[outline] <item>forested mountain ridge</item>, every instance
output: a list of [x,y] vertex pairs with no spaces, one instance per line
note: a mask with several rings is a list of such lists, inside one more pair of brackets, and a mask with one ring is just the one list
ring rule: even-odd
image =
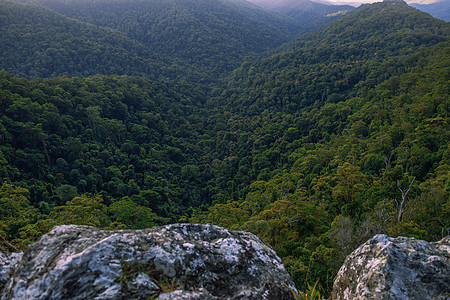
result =
[[[85,77],[97,74],[141,75],[156,79],[163,74],[169,77],[168,65],[149,51],[145,46],[130,39],[118,32],[70,19],[46,8],[34,5],[3,1],[0,5],[0,37],[2,42],[0,48],[0,67],[18,76],[27,78],[46,77],[51,77],[64,75]],[[176,71],[181,73],[181,69]]]
[[319,30],[329,24],[354,10],[355,8],[349,5],[336,5],[320,3],[308,0],[275,1],[271,2],[267,2],[253,1],[249,1],[260,6],[287,16],[290,18],[301,27],[303,32],[310,32]]
[[[383,57],[383,55],[387,56],[398,55],[398,49],[407,46],[404,44],[409,43],[412,51],[421,46],[426,46],[441,40],[440,36],[446,37],[450,34],[448,23],[434,18],[428,14],[408,6],[403,0],[393,0],[374,3],[370,5],[364,5],[360,7],[353,13],[345,18],[336,21],[333,25],[317,33],[317,38],[306,37],[302,37],[298,39],[293,43],[293,47],[309,47],[321,45],[323,40],[335,46],[343,44],[350,48],[352,44],[364,43],[360,55],[367,57],[374,55]],[[386,48],[384,53],[379,50]],[[349,59],[353,58],[350,54]]]
[[237,178],[242,180],[251,172],[256,172],[258,180],[248,185],[244,201],[216,204],[206,213],[199,212],[190,221],[212,223],[253,232],[265,238],[283,259],[295,281],[306,289],[319,278],[324,291],[330,287],[335,273],[344,259],[355,247],[375,233],[383,232],[392,235],[404,235],[436,240],[448,234],[450,179],[449,142],[450,138],[448,70],[450,66],[449,43],[443,42],[431,48],[407,56],[401,64],[393,66],[390,60],[379,66],[383,69],[394,68],[397,72],[371,88],[361,87],[357,96],[342,101],[300,110],[292,114],[266,110],[260,115],[247,118],[245,122],[233,122],[236,140],[245,139],[248,143],[241,153],[251,153],[239,162],[251,160],[251,164],[240,165]]
[[[449,62],[449,24],[435,19],[398,1],[386,1],[362,7],[317,33],[301,38],[284,48],[289,50],[252,64],[246,64],[233,72],[222,98],[226,98],[234,132],[236,156],[242,156],[251,169],[240,166],[237,177],[240,183],[250,174],[258,179],[245,187],[245,201],[213,205],[207,213],[197,213],[191,222],[208,222],[252,232],[264,237],[283,258],[295,280],[306,289],[316,282],[310,278],[319,278],[325,291],[345,256],[355,247],[377,231],[394,235],[408,235],[428,239],[437,239],[449,234],[448,215],[450,185],[449,170]],[[241,122],[235,115],[245,116]]]
[[410,7],[402,1],[385,1],[359,8],[350,15],[339,20],[319,32],[303,36],[281,48],[281,53],[252,64],[244,64],[229,76],[229,87],[226,91],[229,98],[230,109],[244,111],[249,114],[256,114],[265,110],[290,112],[313,105],[322,105],[328,102],[337,102],[357,93],[359,86],[372,86],[397,72],[396,67],[390,68],[387,63],[382,67],[381,63],[391,59],[393,67],[408,54],[413,53],[419,49],[447,40],[450,35],[450,25],[416,9]]
[[283,16],[263,10],[245,1],[227,0],[149,0],[145,1],[137,0],[101,0],[91,1],[77,0],[71,1],[49,0],[30,1],[46,6],[67,16],[92,24],[113,29],[121,32],[131,39],[146,46],[149,52],[159,58],[172,64],[193,69],[208,76],[212,75],[221,75],[234,69],[245,59],[258,56],[263,52],[274,48],[290,40],[302,31],[296,23]]
[[448,24],[394,0],[362,7],[321,31],[300,39],[281,49],[279,54],[257,62],[246,62],[226,79],[228,86],[198,84],[186,78],[151,80],[147,78],[114,75],[83,78],[19,79],[3,71],[0,75],[0,175],[4,180],[0,193],[0,233],[16,245],[23,247],[56,224],[88,224],[103,228],[140,228],[173,222],[207,222],[256,233],[273,246],[284,262],[299,288],[303,291],[317,282],[320,291],[326,294],[338,267],[352,249],[374,233],[413,236],[433,241],[448,233],[450,179],[449,174],[449,86],[450,50]]

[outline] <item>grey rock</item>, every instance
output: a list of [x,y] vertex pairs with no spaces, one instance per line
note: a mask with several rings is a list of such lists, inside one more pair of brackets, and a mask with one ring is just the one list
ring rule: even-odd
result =
[[3,292],[1,299],[197,299],[293,299],[291,290],[296,291],[294,285],[279,258],[270,247],[253,234],[229,230],[213,225],[176,224],[142,230],[103,231],[92,227],[69,225],[56,227],[28,248]]
[[0,293],[4,288],[6,284],[7,284],[11,277],[14,273],[14,271],[22,258],[23,254],[22,252],[16,252],[18,253],[14,253],[7,255],[0,253]]
[[450,236],[438,242],[433,243],[406,237],[391,238],[384,235],[377,235],[358,248],[347,257],[334,282],[332,295],[332,299],[450,299]]

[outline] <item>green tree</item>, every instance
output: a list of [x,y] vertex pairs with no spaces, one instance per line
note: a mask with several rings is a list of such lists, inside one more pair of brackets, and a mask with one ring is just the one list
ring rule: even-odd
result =
[[65,203],[72,199],[78,195],[78,192],[76,187],[68,184],[64,184],[56,188],[56,194],[61,201],[61,203]]
[[155,226],[156,224],[155,222],[156,216],[151,209],[147,207],[141,206],[135,203],[128,197],[125,197],[121,200],[113,203],[108,207],[108,211],[111,216],[111,219],[117,222],[124,224],[127,228],[134,229],[140,229],[149,228]]
[[16,187],[7,183],[3,183],[0,189],[0,233],[6,240],[11,241],[16,245],[21,246],[16,240],[19,236],[19,231],[22,227],[35,222],[40,218],[40,214],[38,213],[37,209],[31,206],[28,199],[29,194],[28,190],[20,187]]
[[62,206],[55,207],[54,210],[50,213],[49,218],[55,221],[57,225],[63,224],[86,225],[98,227],[100,228],[108,226],[110,222],[107,215],[107,206],[102,203],[104,201],[100,195],[83,194],[83,195],[74,198]]
[[333,179],[335,183],[332,194],[337,201],[337,204],[341,212],[345,215],[357,216],[361,211],[362,207],[362,193],[367,186],[367,176],[362,173],[359,167],[346,162],[341,166],[338,167],[337,172]]

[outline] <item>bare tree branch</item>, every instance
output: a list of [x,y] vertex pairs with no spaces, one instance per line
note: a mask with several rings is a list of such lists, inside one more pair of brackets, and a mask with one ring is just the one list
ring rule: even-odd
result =
[[398,180],[397,179],[397,184],[398,188],[401,193],[401,196],[402,198],[398,208],[398,216],[397,220],[399,224],[400,223],[404,212],[406,208],[405,207],[407,197],[412,187],[414,180],[415,182],[415,178],[414,176],[407,190],[402,189]]
[[[445,223],[440,220],[438,221],[441,223],[442,227],[442,238],[448,235],[449,235],[450,231],[450,227],[445,224]],[[446,230],[446,234],[445,232]]]
[[5,254],[6,255],[10,253],[4,248],[0,245],[0,252]]
[[[5,246],[10,249],[14,252],[16,252],[20,251],[20,250],[11,244],[5,239],[4,239],[2,235],[0,235],[0,242]],[[2,249],[3,251],[3,248]]]

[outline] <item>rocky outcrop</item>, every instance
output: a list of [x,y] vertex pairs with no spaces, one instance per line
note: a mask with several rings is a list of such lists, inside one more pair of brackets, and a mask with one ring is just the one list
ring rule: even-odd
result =
[[14,271],[16,267],[22,258],[23,254],[22,252],[16,252],[18,253],[13,253],[9,255],[6,255],[2,253],[0,253],[0,291],[2,291],[7,283],[8,283],[11,277],[14,273]]
[[271,248],[253,234],[228,230],[212,225],[176,224],[144,230],[103,231],[91,227],[70,225],[57,227],[29,247],[19,264],[9,273],[11,276],[3,292],[2,299],[173,299],[293,299],[294,286],[280,259]]
[[377,235],[358,248],[347,257],[334,282],[332,298],[337,299],[450,299],[450,236],[436,243],[429,243],[425,241],[402,237],[390,238],[385,235]]
[[[253,234],[228,230],[212,225],[175,224],[143,230],[104,231],[92,227],[71,225],[56,227],[34,244],[24,253],[0,254],[0,289],[4,291],[0,299],[200,299],[294,299],[295,288],[281,261],[272,249]],[[347,257],[336,278],[333,289],[332,299],[450,299],[450,236],[434,244],[410,238],[390,238],[385,235],[377,235],[361,246]]]

